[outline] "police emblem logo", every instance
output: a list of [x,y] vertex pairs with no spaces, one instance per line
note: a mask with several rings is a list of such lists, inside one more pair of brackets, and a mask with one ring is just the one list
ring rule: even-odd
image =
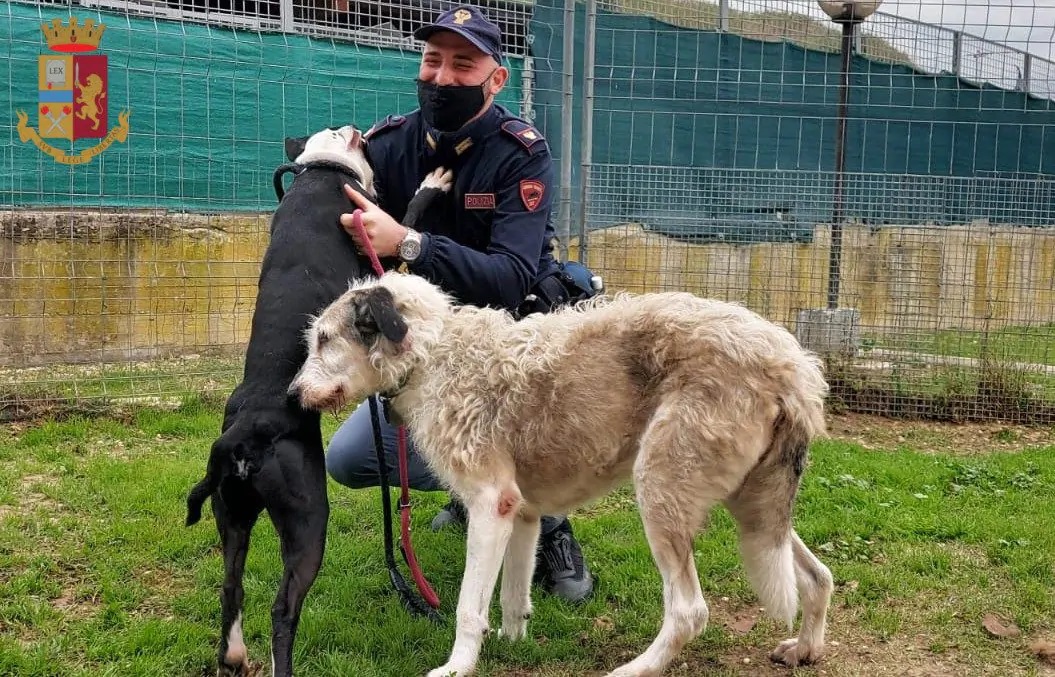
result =
[[461,25],[465,23],[471,19],[471,14],[468,10],[462,9],[458,9],[454,14],[454,21],[457,25]]
[[545,186],[541,181],[533,179],[528,179],[520,181],[520,195],[523,203],[529,211],[535,211],[541,202],[545,191]]
[[[118,125],[108,131],[108,60],[106,55],[85,53],[97,51],[106,27],[89,18],[82,26],[74,16],[66,24],[59,18],[40,26],[50,53],[38,57],[38,128],[29,127],[29,115],[23,110],[16,110],[20,142],[30,142],[61,164],[85,164],[107,149],[114,141],[125,142],[129,131],[128,119],[130,112],[125,110],[118,115]],[[73,154],[50,145],[43,139],[63,139],[72,143],[81,139],[103,139],[96,145]]]

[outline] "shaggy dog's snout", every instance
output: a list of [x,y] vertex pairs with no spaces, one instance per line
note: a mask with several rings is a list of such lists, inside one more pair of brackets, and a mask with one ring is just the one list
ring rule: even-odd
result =
[[287,392],[288,401],[295,402],[302,408],[308,410],[318,410],[318,406],[313,406],[315,403],[308,389],[306,389],[300,374],[291,382]]
[[299,376],[290,384],[287,394],[291,401],[296,401],[303,409],[318,411],[337,411],[343,407],[346,399],[346,392],[344,386],[340,383],[326,384],[306,382]]

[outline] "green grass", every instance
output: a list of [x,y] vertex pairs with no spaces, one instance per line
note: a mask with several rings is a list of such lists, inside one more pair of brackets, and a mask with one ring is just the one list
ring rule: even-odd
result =
[[242,357],[196,356],[160,359],[150,361],[107,364],[57,364],[40,367],[0,369],[0,405],[15,401],[31,404],[59,400],[67,402],[78,402],[143,398],[149,401],[156,396],[190,392],[229,392],[241,375]]
[[[872,361],[872,366],[864,369],[848,364],[831,365],[829,374],[839,387],[848,386],[857,393],[849,397],[858,411],[881,412],[890,415],[923,415],[923,410],[931,411],[929,415],[956,420],[1018,420],[1024,416],[1033,422],[1051,422],[1055,408],[1055,374],[1044,368],[1055,365],[1055,324],[1031,326],[1009,326],[987,332],[952,330],[863,337],[860,358]],[[887,367],[875,368],[885,361]],[[892,355],[881,350],[896,351]]]
[[[139,410],[121,420],[79,418],[0,429],[0,676],[212,675],[222,565],[211,515],[194,527],[183,528],[185,491],[201,477],[207,450],[219,427],[219,409],[191,400],[176,411]],[[936,674],[1039,674],[1025,641],[1055,631],[1055,538],[1050,509],[1055,481],[1055,448],[970,458],[918,453],[909,447],[872,452],[837,440],[816,443],[797,509],[797,527],[804,540],[831,566],[838,584],[831,612],[830,639],[839,642],[823,665],[826,674],[901,674],[906,665],[943,666]],[[377,490],[350,491],[331,483],[332,516],[324,567],[306,602],[296,647],[296,664],[304,675],[419,675],[445,661],[454,629],[407,616],[390,589],[383,566]],[[572,519],[598,580],[595,599],[575,609],[538,593],[528,641],[510,645],[494,638],[486,642],[480,675],[595,675],[645,648],[657,629],[661,611],[661,587],[628,492],[623,490],[581,511]],[[786,632],[765,619],[744,635],[723,626],[736,613],[757,613],[757,602],[741,575],[732,521],[719,507],[709,530],[697,539],[696,559],[712,614],[712,625],[682,653],[669,674],[752,674],[744,660],[757,667]],[[266,518],[258,524],[247,564],[245,632],[252,660],[266,661],[269,654],[270,608],[280,571],[277,541]],[[432,534],[423,526],[447,497],[439,493],[416,495],[415,542],[425,570],[451,617],[461,571],[464,537],[457,533]],[[980,620],[991,611],[1021,627],[1021,639],[994,639],[984,633]],[[337,421],[325,419],[327,436]]]
[[1008,326],[987,333],[975,331],[949,330],[919,335],[904,335],[893,338],[876,339],[869,344],[878,347],[908,350],[934,355],[963,357],[977,359],[987,358],[1002,363],[1015,363],[1055,365],[1055,324],[1031,326]]

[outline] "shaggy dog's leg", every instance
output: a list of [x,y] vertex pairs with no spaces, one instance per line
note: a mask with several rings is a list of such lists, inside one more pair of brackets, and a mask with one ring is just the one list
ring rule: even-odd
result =
[[521,639],[526,635],[528,620],[532,614],[531,587],[536,559],[535,554],[540,532],[540,516],[536,514],[522,514],[515,519],[511,538],[507,547],[502,569],[501,605],[502,609],[502,620],[501,635],[511,640]]
[[803,610],[802,623],[798,637],[786,640],[777,647],[772,656],[773,660],[792,666],[815,662],[821,657],[824,649],[826,626],[826,615],[833,589],[833,580],[830,571],[805,545],[793,530],[791,534],[798,591],[801,597]]
[[738,491],[726,500],[726,505],[738,523],[741,534],[741,549],[745,568],[753,586],[770,615],[793,626],[800,598],[804,610],[799,636],[782,642],[771,655],[771,659],[792,667],[818,660],[823,652],[827,610],[833,589],[833,580],[829,569],[812,554],[791,527],[791,516],[805,459],[807,436],[782,415],[776,422],[771,447],[755,468],[750,471]]
[[631,677],[658,676],[683,647],[705,629],[710,611],[703,596],[694,558],[693,540],[712,506],[720,499],[723,489],[710,479],[712,464],[701,465],[698,459],[710,454],[692,434],[685,411],[692,402],[672,400],[659,407],[641,441],[641,449],[634,468],[634,481],[638,505],[646,536],[663,582],[664,617],[660,631],[647,650],[635,659],[611,672],[608,677]]
[[455,641],[448,663],[429,672],[427,677],[465,677],[474,671],[485,634],[489,627],[488,611],[497,581],[503,557],[509,543],[522,499],[514,481],[485,485],[478,490],[464,494],[468,515],[468,532],[466,546],[466,563],[457,606],[457,624]]
[[[244,591],[242,585],[246,556],[248,551],[251,531],[263,507],[258,496],[244,485],[230,481],[212,496],[211,505],[223,549],[225,574],[221,597],[221,637],[218,654],[219,676],[224,677],[246,677],[249,673],[248,657],[242,630],[242,618]],[[222,497],[225,493],[231,501],[230,506]]]

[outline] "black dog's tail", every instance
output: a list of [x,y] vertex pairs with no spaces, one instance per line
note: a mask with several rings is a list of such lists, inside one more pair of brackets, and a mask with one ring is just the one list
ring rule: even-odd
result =
[[220,482],[220,473],[214,472],[211,467],[205,478],[195,485],[190,492],[187,499],[187,515],[185,525],[191,526],[197,523],[201,518],[202,507],[205,500],[215,492],[219,486]]
[[211,447],[205,477],[192,488],[187,499],[187,515],[185,525],[190,526],[195,524],[200,520],[203,502],[218,489],[224,475],[221,447],[222,437]]
[[242,480],[258,471],[260,460],[281,436],[281,432],[292,429],[288,414],[281,410],[270,410],[250,419],[242,420],[226,428],[211,448],[205,477],[191,489],[187,499],[187,509],[186,526],[190,526],[200,521],[202,506],[205,499],[215,494],[226,477],[233,475],[232,459],[238,459],[242,466],[238,475]]

